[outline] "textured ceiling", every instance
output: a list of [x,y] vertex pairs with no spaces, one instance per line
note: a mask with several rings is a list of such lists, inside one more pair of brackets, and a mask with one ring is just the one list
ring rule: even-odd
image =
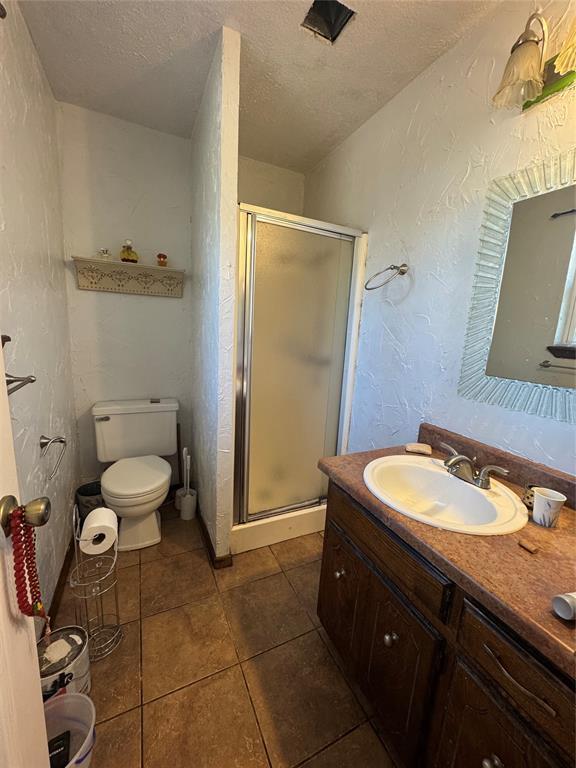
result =
[[307,170],[451,46],[494,5],[494,0],[352,0],[348,3],[357,13],[333,46],[299,27],[312,0],[229,0],[138,0],[22,0],[21,5],[56,98],[180,136],[190,136],[219,27],[226,24],[242,33],[240,143],[241,154],[295,170]]

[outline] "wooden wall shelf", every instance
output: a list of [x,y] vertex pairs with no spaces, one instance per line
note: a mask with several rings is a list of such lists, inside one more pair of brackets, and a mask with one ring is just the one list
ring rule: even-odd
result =
[[75,267],[77,287],[82,290],[181,298],[183,294],[183,290],[185,271],[161,267],[117,261],[72,256]]

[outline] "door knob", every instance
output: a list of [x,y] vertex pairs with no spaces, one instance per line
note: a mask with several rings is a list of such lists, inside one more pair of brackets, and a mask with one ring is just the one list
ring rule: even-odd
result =
[[[49,521],[51,510],[51,504],[49,498],[45,497],[41,497],[27,503],[24,508],[24,520],[27,525],[36,527],[45,525]],[[16,498],[11,495],[0,498],[0,525],[7,536],[10,535],[10,515],[19,506]]]
[[340,568],[342,569],[337,569],[334,573],[334,578],[338,580],[346,575],[346,572],[344,568]]
[[386,633],[383,638],[383,642],[385,646],[385,647],[389,648],[392,647],[395,642],[398,641],[399,637],[395,632],[391,632],[393,633]]

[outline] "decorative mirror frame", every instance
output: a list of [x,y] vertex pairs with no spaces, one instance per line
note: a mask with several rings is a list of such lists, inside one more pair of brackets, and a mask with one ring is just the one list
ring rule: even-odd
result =
[[576,389],[509,379],[485,375],[496,315],[512,217],[513,204],[518,201],[556,190],[576,183],[576,147],[566,153],[555,156],[491,182],[487,194],[487,200],[480,232],[480,239],[464,348],[458,392],[462,397],[497,405],[510,409],[570,423],[576,423]]

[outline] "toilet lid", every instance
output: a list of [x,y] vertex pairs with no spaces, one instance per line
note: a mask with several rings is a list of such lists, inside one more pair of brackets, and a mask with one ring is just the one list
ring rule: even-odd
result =
[[171,476],[171,465],[165,460],[156,456],[139,457],[122,459],[116,462],[103,473],[101,480],[103,492],[118,498],[141,496],[160,489],[169,483]]

